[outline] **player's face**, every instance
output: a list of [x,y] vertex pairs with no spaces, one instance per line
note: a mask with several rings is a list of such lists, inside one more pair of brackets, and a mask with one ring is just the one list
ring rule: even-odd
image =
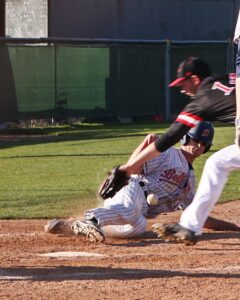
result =
[[180,83],[179,84],[181,90],[179,91],[182,93],[188,96],[193,97],[196,93],[198,88],[198,84],[197,86],[195,79],[194,81],[194,78],[191,78],[184,80]]
[[183,146],[186,148],[184,150],[188,152],[190,154],[195,157],[195,158],[201,156],[199,155],[203,154],[207,145],[206,144],[199,141],[195,139],[190,138],[190,139],[187,145]]

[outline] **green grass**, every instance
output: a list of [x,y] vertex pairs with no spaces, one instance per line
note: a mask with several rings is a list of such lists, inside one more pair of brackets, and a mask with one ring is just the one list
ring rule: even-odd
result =
[[[55,128],[19,130],[1,132],[1,135],[7,134],[26,135],[17,140],[1,142],[0,161],[1,161],[0,178],[0,218],[42,218],[65,217],[78,214],[84,210],[100,204],[96,196],[96,192],[106,173],[112,166],[124,163],[134,149],[147,133],[151,132],[160,133],[164,132],[169,126],[154,123],[149,124],[108,125],[96,124],[81,125],[72,127],[66,126]],[[215,125],[216,132],[213,146],[210,152],[198,159],[195,164],[196,175],[199,179],[206,158],[215,151],[234,142],[234,128]],[[239,176],[237,172],[231,175],[221,199],[223,201],[239,198]],[[36,136],[29,139],[29,135]]]

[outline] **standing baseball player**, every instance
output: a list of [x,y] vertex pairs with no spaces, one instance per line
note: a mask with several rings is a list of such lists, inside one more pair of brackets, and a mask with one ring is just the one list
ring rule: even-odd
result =
[[[86,236],[91,242],[104,242],[105,236],[120,237],[135,237],[143,233],[146,229],[147,224],[146,217],[154,217],[163,212],[174,211],[180,209],[185,209],[192,201],[195,191],[195,175],[192,165],[195,159],[210,149],[214,134],[214,130],[210,122],[200,122],[197,126],[192,129],[186,134],[182,140],[182,147],[178,149],[171,147],[166,151],[152,160],[146,163],[138,170],[140,175],[135,175],[131,176],[129,183],[125,186],[112,197],[105,200],[103,207],[95,208],[85,212],[85,221],[73,221],[72,228],[75,234],[80,234]],[[145,148],[159,137],[152,134],[147,136],[141,144],[135,150],[129,160],[130,161]],[[46,231],[53,233],[60,224],[59,221],[54,220],[48,224]]]
[[[235,82],[233,74],[227,74],[220,76],[212,76],[211,71],[207,63],[200,59],[195,57],[189,57],[180,64],[177,71],[177,78],[168,86],[172,87],[176,86],[180,87],[181,92],[189,96],[191,100],[185,107],[171,126],[168,131],[157,140],[146,148],[130,162],[120,167],[121,170],[130,174],[134,173],[138,166],[162,153],[182,138],[190,128],[195,127],[201,120],[218,121],[234,124],[236,113],[236,105]],[[232,170],[240,166],[240,156],[239,151],[236,146],[231,146],[226,150],[227,154],[220,153],[215,155],[207,161],[206,168],[196,195],[192,204],[186,209],[182,215],[180,223],[167,226],[155,225],[154,230],[161,238],[179,240],[191,244],[196,243],[198,237],[202,232],[202,228],[207,217],[220,195],[227,178],[228,173]],[[214,162],[219,160],[219,166]],[[207,168],[210,172],[205,172]],[[238,124],[238,118],[235,123]]]
[[[227,181],[230,172],[240,169],[240,89],[240,12],[239,15],[235,31],[234,40],[238,44],[238,48],[236,60],[236,73],[237,77],[236,84],[236,102],[237,110],[235,122],[236,130],[236,135],[235,144],[227,147],[217,152],[206,161],[201,179],[196,194],[192,203],[182,214],[179,224],[163,225],[159,224],[155,224],[154,229],[159,236],[167,240],[174,240],[179,242],[183,242],[187,244],[195,244],[198,238],[198,236],[202,234],[202,230],[204,223],[215,204],[218,200]],[[234,92],[230,86],[224,86],[220,83],[214,83],[211,88],[221,89],[224,94],[232,95],[231,101],[234,95]],[[219,115],[231,121],[227,106],[223,105],[221,99],[219,99],[219,105],[222,106]]]

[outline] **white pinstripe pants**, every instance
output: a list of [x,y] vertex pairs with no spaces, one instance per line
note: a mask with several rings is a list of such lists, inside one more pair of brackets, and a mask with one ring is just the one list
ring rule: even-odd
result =
[[148,207],[144,193],[142,188],[139,184],[139,180],[136,178],[131,178],[129,184],[121,189],[115,196],[104,201],[104,206],[99,208],[92,209],[85,212],[85,220],[88,220],[94,217],[98,220],[100,226],[105,232],[107,236],[122,237],[132,237],[141,234],[146,230],[147,222],[144,216],[147,213]]

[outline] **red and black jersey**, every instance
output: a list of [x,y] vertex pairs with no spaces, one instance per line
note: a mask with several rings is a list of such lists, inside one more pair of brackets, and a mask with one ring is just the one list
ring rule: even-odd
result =
[[235,83],[233,76],[233,74],[226,74],[226,75],[211,77],[205,79],[199,87],[196,94],[180,113],[173,124],[170,127],[168,131],[155,142],[156,147],[159,152],[163,152],[171,146],[178,142],[187,132],[199,122],[203,120],[212,122],[213,121],[217,121],[234,124],[236,113],[236,106]]

